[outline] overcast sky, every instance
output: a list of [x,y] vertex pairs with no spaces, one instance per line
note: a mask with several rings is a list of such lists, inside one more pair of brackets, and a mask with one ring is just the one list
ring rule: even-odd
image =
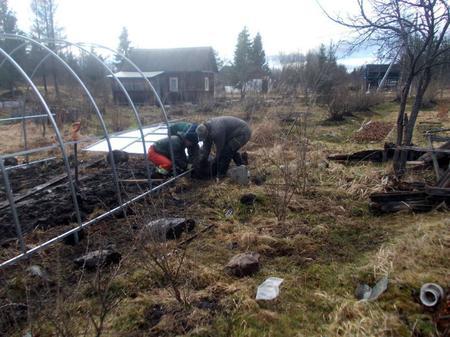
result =
[[[316,47],[322,43],[337,42],[349,37],[349,31],[329,20],[323,13],[315,0],[228,0],[224,1],[206,0],[56,0],[58,7],[56,16],[57,24],[63,28],[67,39],[74,41],[94,42],[109,46],[116,47],[118,43],[118,37],[123,26],[128,28],[133,47],[144,48],[159,48],[205,46],[211,46],[218,51],[220,57],[232,59],[238,33],[247,25],[252,36],[258,32],[262,35],[263,45],[267,55],[277,55],[281,52],[305,52]],[[19,27],[25,31],[29,31],[31,24],[30,0],[9,0],[9,6],[17,14]],[[356,0],[319,0],[323,7],[334,13],[347,13],[355,9]],[[366,54],[349,56],[341,62],[351,65],[361,64],[369,60]]]

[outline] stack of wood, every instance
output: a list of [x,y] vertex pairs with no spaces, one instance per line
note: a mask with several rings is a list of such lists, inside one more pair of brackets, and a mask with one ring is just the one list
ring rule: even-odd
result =
[[[438,179],[436,185],[429,185],[418,182],[410,184],[406,190],[400,189],[396,191],[381,193],[374,193],[370,195],[370,209],[375,213],[390,213],[405,210],[410,210],[416,212],[427,212],[442,205],[450,206],[450,178],[449,153],[437,152],[435,157],[439,166]],[[415,169],[422,169],[431,167],[434,163],[430,153],[426,153],[418,158],[414,163]],[[441,146],[441,150],[450,148],[450,142]],[[447,168],[444,172],[441,168]]]
[[[393,159],[395,151],[395,144],[391,143],[385,143],[384,149],[365,150],[352,153],[348,154],[335,154],[327,156],[327,159],[335,161],[344,162],[358,162],[362,161],[377,162],[385,162]],[[422,150],[412,150],[408,152],[408,160],[413,161],[417,160],[423,155],[427,153]]]
[[[428,212],[442,205],[449,206],[450,202],[450,141],[448,141],[435,150],[411,146],[407,148],[408,152],[407,164],[410,169],[417,170],[423,170],[433,167],[437,177],[437,183],[428,185],[420,182],[409,184],[400,184],[396,185],[395,190],[381,193],[374,193],[370,195],[370,207],[371,211],[377,214],[384,213],[391,213],[406,210],[417,212]],[[394,158],[395,144],[385,144],[384,149],[366,150],[348,154],[329,155],[327,159],[342,162],[357,162],[362,161],[385,162]]]
[[437,186],[429,186],[425,185],[420,189],[408,191],[398,191],[379,193],[374,193],[369,196],[371,201],[369,205],[371,211],[376,214],[385,213],[392,213],[404,210],[407,210],[419,213],[420,212],[427,212],[442,205],[450,205],[450,188],[446,188]]

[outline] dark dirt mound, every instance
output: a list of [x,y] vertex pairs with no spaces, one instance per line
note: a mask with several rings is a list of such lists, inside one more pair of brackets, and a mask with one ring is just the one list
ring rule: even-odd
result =
[[[23,232],[26,233],[38,228],[44,229],[68,224],[77,221],[71,193],[68,184],[67,176],[60,181],[21,200],[16,203],[19,217]],[[80,179],[77,189],[77,195],[82,221],[86,220],[95,209],[110,209],[119,205],[116,191],[112,176],[111,168],[104,160],[80,172]],[[10,178],[15,197],[25,195],[30,188],[43,184],[64,172],[63,162],[56,162],[49,165],[38,165],[23,169],[11,171]],[[0,204],[8,206],[0,208],[0,244],[16,236],[12,214],[7,202],[3,184],[0,193]],[[120,180],[131,179],[146,179],[145,163],[141,160],[137,160],[117,165]],[[123,183],[121,187],[123,200],[127,200],[131,197],[136,195],[144,189],[146,185]]]

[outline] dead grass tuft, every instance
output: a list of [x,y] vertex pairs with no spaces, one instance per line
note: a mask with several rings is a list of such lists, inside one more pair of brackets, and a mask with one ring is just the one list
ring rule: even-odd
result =
[[255,144],[255,145],[264,146],[275,143],[279,137],[281,132],[281,128],[278,123],[277,123],[272,120],[266,119],[259,123],[253,126],[253,129],[251,142]]
[[398,315],[386,312],[375,303],[362,302],[358,302],[354,300],[346,300],[341,303],[337,309],[331,316],[331,323],[328,331],[334,336],[349,337],[359,336],[372,337],[392,337],[402,335],[404,327]]
[[388,181],[385,168],[376,166],[372,164],[362,164],[355,166],[349,166],[331,162],[329,170],[331,174],[327,175],[326,179],[339,189],[362,199],[367,197],[372,193],[381,191],[387,186]]
[[[374,277],[378,277],[387,274],[396,281],[410,284],[414,284],[418,286],[430,280],[430,270],[433,270],[434,278],[433,282],[441,282],[444,286],[446,283],[446,279],[448,263],[444,258],[450,254],[450,234],[448,231],[448,225],[442,221],[431,220],[424,217],[411,227],[403,230],[400,236],[392,242],[383,245],[376,254],[371,263]],[[366,271],[370,266],[365,266]]]
[[[405,227],[393,241],[382,246],[370,260],[370,262],[360,268],[361,272],[371,272],[375,281],[384,275],[389,275],[389,285],[387,291],[375,302],[358,302],[352,299],[341,300],[328,295],[327,300],[335,302],[337,306],[330,316],[329,332],[333,335],[345,336],[371,336],[375,337],[386,336],[433,336],[433,330],[427,332],[420,330],[421,320],[428,320],[422,314],[422,309],[415,301],[410,292],[411,287],[418,290],[423,283],[430,282],[446,285],[448,281],[448,262],[446,258],[450,253],[450,235],[448,231],[448,225],[439,220],[422,217],[412,226]],[[401,311],[403,316],[414,318],[404,321],[397,311]],[[387,307],[384,301],[391,303]]]

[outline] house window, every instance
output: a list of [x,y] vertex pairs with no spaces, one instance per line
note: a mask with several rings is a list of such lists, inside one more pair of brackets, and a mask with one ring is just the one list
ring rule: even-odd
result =
[[209,91],[209,77],[205,77],[204,79],[205,91]]
[[170,77],[169,80],[169,91],[172,92],[178,92],[178,78],[176,77]]

